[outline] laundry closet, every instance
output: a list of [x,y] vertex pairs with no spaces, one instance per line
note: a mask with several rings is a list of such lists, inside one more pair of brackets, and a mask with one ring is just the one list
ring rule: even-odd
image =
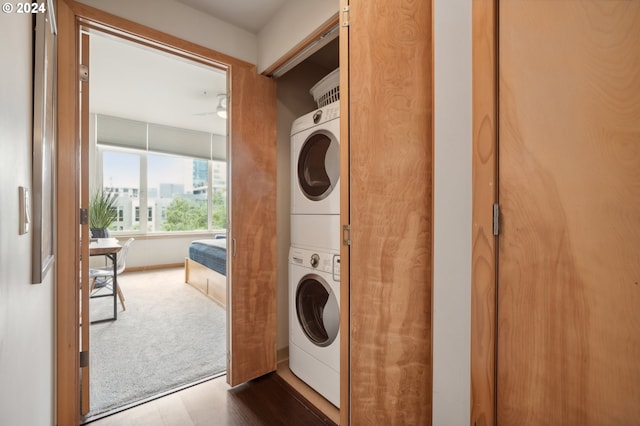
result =
[[[167,35],[161,36],[169,44],[212,61],[230,65],[230,87],[234,88],[230,106],[232,205],[248,207],[231,209],[231,233],[238,249],[231,266],[228,384],[234,386],[271,371],[276,367],[274,347],[286,361],[289,334],[288,265],[291,236],[291,127],[294,120],[318,108],[308,90],[337,67],[339,55],[341,84],[341,206],[349,246],[341,245],[341,309],[340,424],[427,424],[431,416],[432,372],[431,366],[432,234],[433,61],[431,3],[403,0],[375,3],[350,0],[340,2],[340,53],[335,42],[332,65],[320,66],[310,57],[282,75],[269,79],[257,76],[255,65]],[[72,112],[77,102],[77,51],[74,47],[75,18],[110,20],[90,7],[59,2],[59,63],[73,65],[59,67],[58,103]],[[77,393],[77,315],[58,315],[58,392],[63,396]],[[77,306],[77,255],[73,239],[58,241],[57,272],[57,313],[71,312],[69,305]],[[283,47],[257,59],[268,66],[303,45],[293,46],[283,42],[307,37],[289,26],[296,13],[283,15],[273,24],[287,34],[269,38],[265,45]],[[76,114],[65,114],[58,128],[58,160],[78,159]],[[75,235],[79,228],[76,199],[60,198],[57,209],[58,229],[63,234]],[[70,194],[79,180],[65,161],[57,165],[59,194]],[[73,424],[78,402],[69,398],[58,401],[61,423]],[[117,20],[125,30],[151,40],[161,34],[130,21]],[[327,15],[318,13],[319,20],[306,28],[327,24]]]
[[[324,330],[318,331],[319,337],[314,337],[313,325],[302,327],[290,319],[296,317],[291,286],[296,287],[290,281],[290,266],[292,245],[298,246],[296,256],[306,256],[300,261],[309,265],[312,256],[319,252],[319,275],[324,268],[327,272],[325,283],[328,293],[339,294],[339,288],[333,293],[326,282],[339,275],[339,248],[337,238],[330,238],[326,235],[339,235],[339,194],[337,188],[328,188],[335,190],[331,200],[325,198],[324,203],[332,202],[335,212],[331,215],[313,215],[315,208],[310,200],[306,206],[300,206],[300,202],[294,207],[297,175],[292,162],[300,153],[292,145],[292,127],[295,123],[296,132],[303,138],[317,131],[307,124],[320,109],[310,90],[315,86],[317,97],[319,83],[337,77],[339,62],[339,47],[338,30],[328,30],[327,39],[317,42],[321,47],[313,49],[293,67],[285,65],[284,72],[276,70],[272,77],[276,79],[277,95],[276,115],[277,119],[277,273],[277,323],[278,373],[308,398],[322,411],[338,423],[339,413],[336,407],[339,403],[339,338],[330,331],[326,337]],[[332,144],[327,141],[323,149],[329,149],[334,156],[338,175],[332,178],[331,186],[336,186],[339,175],[339,146],[337,140]],[[335,297],[331,297],[325,313],[332,312],[333,328],[337,333],[339,310]],[[339,132],[339,116],[333,117],[324,111],[325,117],[315,117],[320,123],[333,121],[336,136]],[[323,359],[328,351],[335,368],[327,368],[322,364],[313,364],[316,357]],[[296,349],[299,345],[290,346],[291,329],[306,350]],[[289,360],[302,364],[302,371],[293,367],[289,368]],[[336,375],[326,384],[317,384],[318,380],[326,382],[325,376]],[[315,388],[328,387],[333,388],[324,392],[324,397]],[[315,230],[316,236],[309,235],[299,229]],[[317,290],[307,283],[309,293],[316,294]],[[332,103],[334,115],[339,113],[337,103]],[[301,249],[298,243],[301,236],[305,240]],[[318,376],[318,371],[322,377],[307,377],[307,373]],[[311,387],[301,380],[298,376],[311,383]],[[339,285],[339,277],[331,283]],[[311,333],[310,341],[306,339],[307,332]],[[300,210],[306,214],[292,215]],[[324,103],[337,99],[337,95]],[[325,209],[320,207],[319,212],[323,213]]]

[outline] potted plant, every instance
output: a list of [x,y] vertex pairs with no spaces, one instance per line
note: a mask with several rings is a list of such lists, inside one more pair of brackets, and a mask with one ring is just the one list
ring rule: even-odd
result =
[[89,224],[93,238],[108,238],[110,235],[108,229],[117,218],[117,195],[112,192],[107,192],[99,189],[91,197],[89,205]]

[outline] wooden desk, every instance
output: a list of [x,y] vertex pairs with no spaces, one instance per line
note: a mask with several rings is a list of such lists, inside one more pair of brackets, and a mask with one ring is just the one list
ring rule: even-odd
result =
[[89,252],[90,256],[104,256],[111,260],[113,265],[113,294],[108,294],[93,296],[89,296],[90,298],[109,297],[113,296],[114,308],[113,318],[109,318],[92,321],[91,324],[117,320],[117,292],[118,288],[117,277],[117,270],[118,266],[117,257],[118,252],[122,249],[122,246],[118,244],[110,245],[99,245],[96,243],[91,243],[89,247]]

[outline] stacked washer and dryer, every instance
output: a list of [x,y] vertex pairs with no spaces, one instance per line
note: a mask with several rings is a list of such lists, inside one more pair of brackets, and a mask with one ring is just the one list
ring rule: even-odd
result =
[[339,179],[340,175],[339,110],[339,101],[335,101],[295,120],[291,132],[291,246],[289,256],[289,366],[291,371],[334,405],[339,408],[340,390],[339,368],[340,360],[340,338],[339,334],[340,314],[340,202]]

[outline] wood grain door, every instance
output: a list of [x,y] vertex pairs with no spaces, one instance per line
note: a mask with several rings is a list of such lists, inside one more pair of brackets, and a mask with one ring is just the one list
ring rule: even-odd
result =
[[349,285],[349,369],[349,425],[431,424],[432,363],[431,359],[432,225],[432,36],[431,2],[406,0],[350,0],[348,36],[348,117],[341,111],[341,120],[348,119],[348,167],[349,184],[340,188],[348,190],[348,212],[351,228],[349,258],[349,279],[340,283]]
[[229,282],[228,318],[229,322],[227,380],[230,385],[234,386],[275,370],[277,362],[276,348],[276,149],[275,82],[256,73],[255,67],[232,67],[230,72],[231,78],[231,102],[231,142],[229,148],[231,201],[229,258],[231,274]]
[[640,2],[623,0],[557,1],[521,0],[499,2],[499,197],[501,212],[498,264],[498,291],[497,420],[500,425],[591,425],[638,424],[640,410]]

